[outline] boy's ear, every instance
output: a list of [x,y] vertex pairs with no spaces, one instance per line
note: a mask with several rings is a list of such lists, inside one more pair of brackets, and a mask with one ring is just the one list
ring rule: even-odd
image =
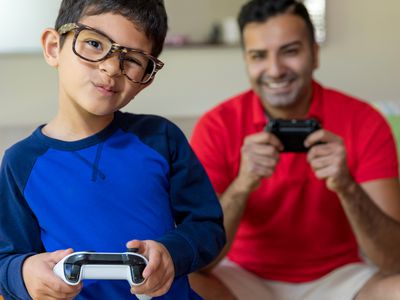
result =
[[60,49],[60,37],[58,33],[55,29],[49,28],[48,28],[43,31],[41,38],[43,53],[45,59],[48,64],[53,67],[57,67],[58,65],[58,61]]

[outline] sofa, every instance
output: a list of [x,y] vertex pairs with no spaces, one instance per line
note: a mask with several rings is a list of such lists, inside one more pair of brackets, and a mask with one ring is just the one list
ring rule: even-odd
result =
[[[18,126],[6,126],[0,127],[0,159],[3,155],[4,150],[17,141],[27,136],[34,130],[36,126],[22,125]],[[189,138],[195,124],[197,120],[197,117],[171,117],[169,119],[179,126],[188,138]],[[397,148],[400,158],[400,115],[394,114],[390,114],[386,116],[386,117],[390,124],[394,134],[397,141]]]

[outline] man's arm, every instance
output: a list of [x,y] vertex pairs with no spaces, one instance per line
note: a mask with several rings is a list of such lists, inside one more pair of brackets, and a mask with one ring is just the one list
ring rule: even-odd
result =
[[326,130],[320,130],[309,137],[306,142],[309,146],[315,144],[318,140],[326,143],[312,147],[308,154],[308,159],[318,178],[326,180],[327,188],[337,193],[360,246],[368,257],[384,272],[400,272],[400,186],[398,178],[392,178],[369,181],[361,184],[356,183],[348,169],[346,158],[346,150],[341,138]]
[[220,254],[211,264],[206,267],[203,271],[209,271],[225,257],[231,246],[240,223],[241,218],[246,207],[249,195],[258,187],[262,179],[270,177],[273,173],[278,162],[279,156],[279,149],[283,149],[280,141],[272,134],[265,132],[260,132],[246,137],[241,150],[241,158],[240,167],[238,175],[235,179],[228,187],[223,194],[219,196],[220,201],[224,215],[224,225],[227,238],[227,242]]
[[395,178],[388,179],[376,180],[359,185],[353,181],[345,188],[337,192],[339,197],[357,238],[359,244],[366,254],[382,271],[391,273],[400,271],[400,205],[400,193],[399,180]]

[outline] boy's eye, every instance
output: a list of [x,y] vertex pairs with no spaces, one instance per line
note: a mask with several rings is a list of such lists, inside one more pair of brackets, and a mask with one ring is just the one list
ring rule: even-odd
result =
[[143,67],[142,64],[139,60],[129,57],[125,57],[125,62],[129,64],[132,64],[137,65],[141,67]]
[[145,68],[145,65],[146,67],[148,61],[146,57],[139,53],[138,53],[130,52],[132,53],[128,53],[124,58],[124,60],[126,64],[132,67],[136,67]]
[[86,43],[92,47],[98,50],[102,50],[103,48],[101,42],[94,40],[87,40]]

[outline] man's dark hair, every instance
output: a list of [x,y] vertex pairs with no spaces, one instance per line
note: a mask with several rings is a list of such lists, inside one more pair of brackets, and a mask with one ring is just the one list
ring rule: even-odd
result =
[[[69,23],[76,23],[85,16],[89,16],[98,15],[106,13],[113,13],[121,15],[133,22],[138,29],[144,32],[147,37],[152,43],[152,55],[157,57],[161,53],[168,28],[167,16],[163,0],[63,0],[61,4],[55,26],[56,31],[63,25]],[[63,36],[60,44],[63,44]]]
[[246,25],[253,22],[262,23],[268,20],[269,18],[288,13],[298,16],[303,19],[309,32],[310,42],[313,43],[315,42],[315,30],[313,25],[309,14],[304,4],[299,1],[293,0],[252,0],[247,3],[243,5],[239,14],[238,18],[238,22],[240,30],[242,41],[243,43],[243,31]]

